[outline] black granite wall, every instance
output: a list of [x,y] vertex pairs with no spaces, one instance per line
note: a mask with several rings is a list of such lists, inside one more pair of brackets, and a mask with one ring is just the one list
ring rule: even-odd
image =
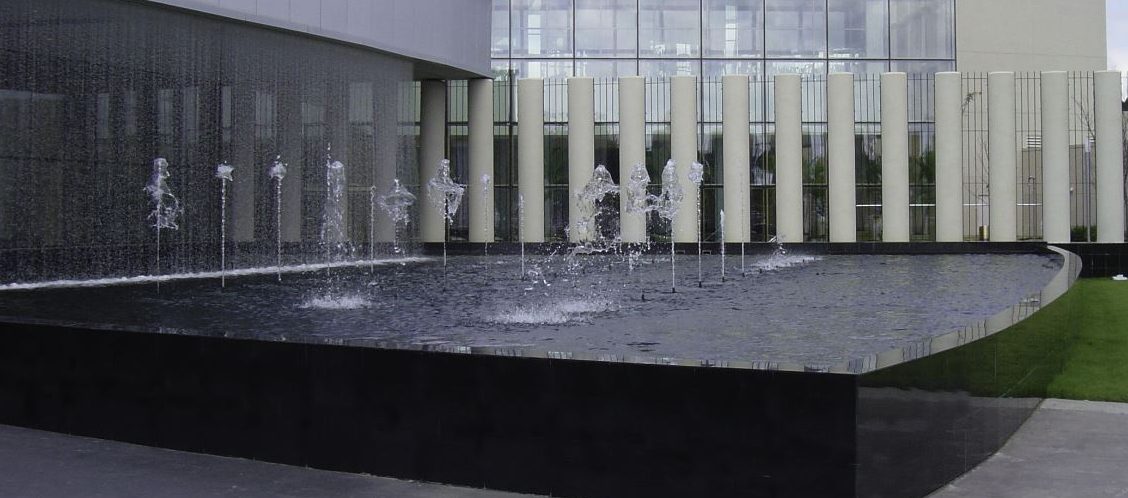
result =
[[389,350],[11,324],[0,330],[0,423],[185,450],[345,471],[570,497],[847,496],[854,490],[856,377],[847,375],[535,359]]

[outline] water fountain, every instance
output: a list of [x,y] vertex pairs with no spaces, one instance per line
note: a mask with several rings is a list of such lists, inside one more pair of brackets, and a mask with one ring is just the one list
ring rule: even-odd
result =
[[282,206],[282,182],[287,173],[287,169],[286,164],[281,161],[281,157],[279,154],[267,169],[268,176],[274,181],[275,205],[276,262],[277,271],[277,280],[281,282],[282,274],[282,264],[281,260],[282,248],[282,233],[281,228]]
[[663,169],[662,174],[662,191],[656,203],[656,210],[660,217],[666,220],[671,229],[670,240],[671,286],[671,292],[676,294],[675,246],[675,239],[672,228],[674,219],[677,215],[680,204],[684,197],[684,193],[677,177],[676,163],[673,159],[669,159]]
[[[657,208],[657,196],[648,193],[647,189],[651,179],[645,165],[637,162],[632,168],[626,184],[626,189],[629,201],[627,205],[628,213],[642,216],[644,221],[644,228],[648,215]],[[630,248],[628,254],[628,270],[633,272],[634,264],[642,252],[637,248]],[[649,231],[644,230],[646,236],[644,246],[649,248]]]
[[226,287],[226,222],[227,218],[226,211],[226,198],[227,184],[233,180],[232,174],[234,168],[225,162],[223,162],[216,167],[215,177],[220,180],[221,187],[220,200],[220,224],[221,230],[220,259],[221,287]]
[[720,264],[721,281],[725,283],[726,277],[726,249],[725,226],[725,213],[723,209],[720,212],[720,226],[719,230],[720,238],[720,244],[721,266]]
[[434,207],[441,210],[444,214],[443,265],[445,269],[447,265],[447,241],[449,237],[449,229],[454,220],[454,216],[459,208],[465,190],[465,186],[454,181],[451,176],[449,159],[440,160],[440,166],[434,177],[429,180],[427,184],[428,198]]
[[[492,178],[488,173],[483,173],[479,179],[479,187],[481,191],[481,206],[482,212],[490,212],[489,203],[493,189]],[[482,228],[484,244],[483,249],[484,253],[488,255],[489,241],[485,235],[489,235],[489,225],[483,224]],[[494,223],[491,218],[487,223]]]
[[168,164],[166,158],[156,158],[153,162],[152,173],[149,182],[144,189],[149,195],[153,208],[148,217],[156,231],[155,274],[160,274],[160,262],[161,230],[178,230],[177,217],[183,211],[179,200],[172,194],[166,182],[170,175],[168,171]]
[[601,253],[617,247],[619,241],[618,230],[613,230],[614,235],[607,237],[602,227],[608,216],[604,201],[609,195],[618,195],[619,189],[612,177],[604,165],[597,165],[593,171],[591,178],[581,191],[576,194],[576,201],[580,216],[574,225],[574,229],[578,231],[580,242],[572,248],[572,255],[583,254]]
[[698,287],[703,286],[702,267],[702,241],[703,223],[701,195],[701,188],[703,183],[704,173],[704,166],[695,160],[691,165],[688,175],[688,179],[693,183],[697,191],[696,202],[696,212],[698,217],[697,236]]
[[400,254],[401,250],[398,243],[399,237],[399,228],[406,227],[410,220],[410,207],[416,202],[416,196],[401,186],[399,179],[397,178],[393,180],[393,188],[386,194],[382,195],[377,198],[376,203],[386,212],[393,223],[393,253]]
[[522,194],[518,193],[517,203],[518,213],[518,237],[520,245],[521,279],[523,282],[526,278],[525,234],[525,222],[524,199]]
[[337,260],[343,257],[346,250],[346,236],[344,219],[345,195],[347,186],[344,165],[339,161],[334,160],[331,155],[331,144],[326,149],[325,179],[326,191],[326,198],[322,213],[321,241],[327,262]]

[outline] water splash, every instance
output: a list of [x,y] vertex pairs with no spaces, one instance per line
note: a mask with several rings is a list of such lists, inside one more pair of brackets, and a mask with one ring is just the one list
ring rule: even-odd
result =
[[177,230],[178,226],[176,220],[177,216],[182,212],[182,208],[177,198],[172,194],[167,182],[170,175],[168,171],[168,161],[164,158],[156,158],[153,162],[153,167],[149,182],[144,189],[149,194],[153,209],[148,217],[153,223],[156,233],[156,249],[155,254],[156,274],[160,273],[161,230],[165,229]]
[[[643,217],[644,228],[649,214],[657,208],[658,197],[648,193],[648,187],[651,179],[645,165],[637,162],[632,168],[626,184],[626,192],[628,201],[626,207],[628,213]],[[633,247],[628,255],[628,271],[633,272],[635,264],[641,255],[641,249]],[[645,247],[649,248],[649,231],[645,230]]]
[[821,258],[816,256],[794,255],[790,255],[784,245],[783,237],[777,236],[768,241],[774,245],[772,253],[762,261],[754,264],[758,271],[762,272],[767,271],[772,271],[802,265],[811,262],[820,260]]
[[346,238],[344,218],[346,180],[344,164],[333,159],[327,147],[326,162],[326,199],[322,214],[321,242],[325,253],[326,261],[339,260],[346,251]]
[[352,310],[363,309],[371,307],[373,303],[366,297],[359,295],[338,295],[325,294],[308,297],[298,308],[307,309],[336,310]]
[[720,227],[719,231],[720,235],[721,270],[721,279],[723,283],[726,278],[726,248],[725,225],[725,213],[723,209],[720,212]]
[[152,174],[148,183],[144,189],[149,195],[153,209],[147,218],[153,221],[153,226],[158,232],[163,229],[178,230],[177,217],[183,212],[179,201],[169,188],[167,181],[170,176],[168,169],[168,161],[164,158],[156,158],[153,162]]
[[698,287],[703,286],[702,261],[702,245],[703,219],[701,205],[701,187],[703,183],[704,175],[704,166],[695,160],[691,165],[688,174],[688,178],[694,185],[697,192],[696,199],[696,212],[698,217],[697,230],[698,279]]
[[676,172],[676,163],[673,159],[669,159],[663,169],[662,176],[662,191],[656,203],[656,211],[662,219],[666,220],[671,229],[670,238],[671,288],[671,292],[676,292],[675,247],[673,228],[673,222],[678,213],[680,204],[684,197],[684,193],[678,180]]
[[615,311],[618,307],[611,301],[596,299],[564,299],[556,301],[519,305],[511,309],[505,310],[486,318],[490,322],[502,324],[537,325],[557,325],[572,322],[588,320],[591,315],[611,311]]
[[465,190],[465,186],[454,181],[451,176],[449,159],[440,160],[440,166],[434,177],[429,180],[427,185],[428,199],[434,207],[442,211],[448,224],[453,223],[454,217],[458,210]]
[[410,221],[410,209],[414,204],[417,197],[406,189],[402,187],[398,178],[393,179],[393,188],[386,194],[379,196],[376,201],[380,208],[386,212],[393,223],[393,252],[398,254],[400,251],[398,244],[398,230],[403,227],[406,227]]
[[[281,156],[277,155],[275,159],[267,169],[268,177],[274,181],[275,187],[275,206],[276,258],[276,266],[281,269],[282,237],[281,228],[282,206],[282,182],[287,173],[287,165],[281,161]],[[281,281],[281,271],[277,276],[278,281]]]
[[610,196],[617,195],[619,190],[612,177],[604,165],[596,165],[591,178],[581,191],[577,193],[575,201],[579,212],[579,217],[572,228],[577,231],[581,242],[572,248],[572,255],[605,252],[616,246],[619,239],[617,229],[611,231],[614,235],[608,236],[601,227],[607,223],[610,213],[604,201]]
[[465,191],[465,186],[454,181],[451,176],[449,159],[440,160],[440,166],[434,177],[429,180],[427,186],[429,200],[435,208],[441,210],[444,214],[445,220],[445,232],[443,240],[444,289],[446,286],[447,250],[447,239],[449,239],[449,229],[460,206],[463,195]]
[[220,200],[221,235],[220,254],[221,287],[225,287],[226,279],[226,223],[227,219],[226,210],[226,198],[227,184],[233,180],[233,167],[224,162],[216,167],[215,177],[220,180],[221,187]]
[[525,244],[525,204],[523,194],[518,193],[517,201],[518,215],[518,237],[520,245],[521,273],[521,280],[526,280],[526,267]]
[[[490,202],[490,195],[493,189],[492,178],[490,174],[482,174],[479,179],[479,187],[481,191],[481,208],[483,213],[486,213],[490,211],[489,200]],[[489,228],[488,223],[493,223],[492,218],[482,225],[483,239],[488,245],[488,241],[486,236],[489,232]]]

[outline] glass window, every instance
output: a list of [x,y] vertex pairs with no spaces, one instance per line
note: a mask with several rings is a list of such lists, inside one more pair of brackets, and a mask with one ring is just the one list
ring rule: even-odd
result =
[[517,57],[567,57],[573,54],[572,39],[572,0],[512,0],[511,28],[512,38],[512,56]]
[[953,0],[891,0],[891,18],[890,25],[893,57],[902,58],[954,58],[954,9]]
[[635,57],[637,52],[637,34],[636,25],[637,21],[636,0],[575,0],[575,47],[577,57]]
[[785,58],[826,57],[826,0],[766,0],[766,52],[768,57]]
[[700,75],[700,60],[639,60],[639,75],[649,77],[666,77],[682,75]]
[[930,75],[937,72],[954,71],[955,62],[949,61],[899,61],[892,61],[892,70],[912,74],[925,74]]
[[561,78],[567,78],[573,76],[573,61],[569,60],[547,60],[543,61],[523,60],[515,60],[513,64],[514,79],[531,78],[556,79]]
[[828,0],[828,28],[829,56],[833,58],[883,58],[888,56],[887,44],[888,34],[887,0]]
[[576,75],[598,78],[605,78],[625,76],[632,76],[637,74],[637,61],[633,59],[629,60],[576,60]]
[[639,0],[639,54],[643,57],[695,57],[700,55],[700,0]]
[[857,74],[879,74],[888,71],[888,61],[829,61],[829,72],[847,72]]
[[753,0],[736,4],[728,0],[704,0],[704,43],[703,52],[705,57],[762,57],[764,28],[763,19],[763,0]]
[[493,0],[491,23],[491,55],[494,57],[509,57],[510,53],[510,25],[509,21],[510,11],[510,0]]

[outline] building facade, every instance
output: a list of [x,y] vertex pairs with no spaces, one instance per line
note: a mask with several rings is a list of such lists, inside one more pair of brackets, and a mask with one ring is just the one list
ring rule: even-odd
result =
[[747,0],[736,2],[717,0],[492,0],[491,54],[495,74],[513,73],[516,78],[531,77],[546,78],[576,76],[602,77],[636,75],[651,77],[679,75],[717,76],[723,74],[773,75],[784,73],[817,74],[831,72],[878,73],[888,71],[923,73],[958,70],[967,71],[1101,70],[1105,68],[1104,0],[1005,0],[986,2],[975,0]]

